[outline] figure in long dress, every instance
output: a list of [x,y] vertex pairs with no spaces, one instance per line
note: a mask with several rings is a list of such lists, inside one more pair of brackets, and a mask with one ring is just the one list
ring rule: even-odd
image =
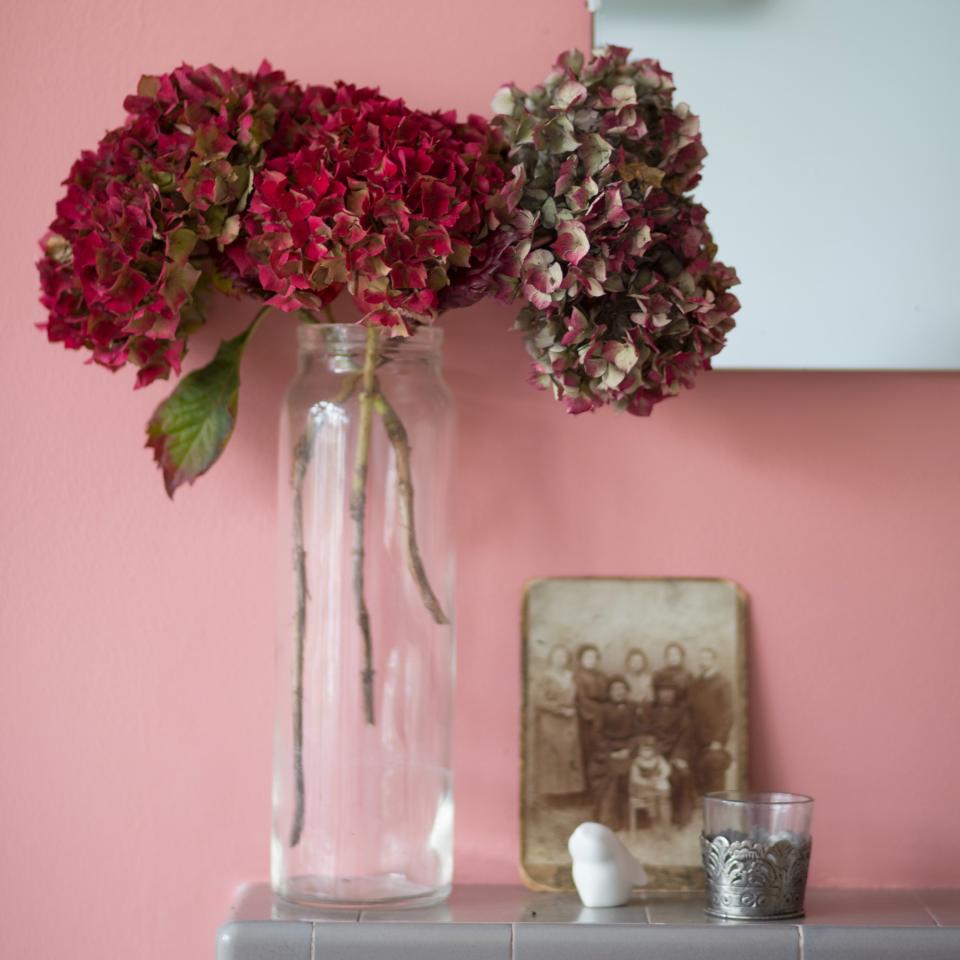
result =
[[576,705],[583,772],[589,777],[590,762],[594,752],[594,734],[595,722],[601,706],[607,699],[608,678],[599,666],[601,657],[598,647],[589,643],[577,647],[574,679],[576,690]]
[[653,674],[649,667],[648,657],[644,650],[635,647],[630,649],[627,653],[624,664],[624,678],[628,686],[630,700],[634,702],[638,707],[642,707],[653,702],[654,698],[653,687]]
[[583,793],[585,783],[576,704],[576,690],[570,650],[558,643],[551,649],[547,668],[534,686],[533,699],[536,716],[536,782],[539,795],[565,795]]

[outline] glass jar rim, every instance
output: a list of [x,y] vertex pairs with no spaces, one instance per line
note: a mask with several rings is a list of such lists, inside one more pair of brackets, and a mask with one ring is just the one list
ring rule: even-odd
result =
[[[361,323],[299,323],[297,329],[298,346],[302,349],[315,349],[337,347],[350,350],[363,349],[365,345],[368,327]],[[415,351],[432,352],[437,350],[442,346],[444,329],[434,326],[419,326],[410,337],[384,337],[384,352],[402,350],[405,354]]]
[[709,802],[743,806],[758,805],[783,806],[788,805],[805,805],[814,803],[814,798],[806,795],[782,792],[721,791],[706,793],[704,799]]

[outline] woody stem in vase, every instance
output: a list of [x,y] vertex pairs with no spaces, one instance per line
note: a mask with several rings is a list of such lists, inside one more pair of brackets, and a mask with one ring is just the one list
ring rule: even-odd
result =
[[364,665],[361,673],[365,718],[368,725],[375,724],[373,651],[370,618],[365,595],[365,536],[369,458],[376,386],[376,367],[378,358],[380,334],[375,326],[367,327],[361,390],[359,401],[359,418],[354,470],[350,502],[350,512],[354,525],[354,544],[352,554],[353,576],[353,590],[355,598],[357,622],[362,637]]
[[411,449],[407,432],[400,418],[381,390],[378,383],[374,406],[382,419],[387,435],[395,454],[398,498],[400,521],[404,531],[408,568],[418,588],[425,606],[437,625],[445,625],[449,622],[429,582],[417,541],[414,508],[414,489],[411,462]]
[[[294,808],[289,843],[291,849],[299,844],[303,832],[305,809],[305,783],[303,749],[304,729],[304,677],[308,590],[303,507],[303,485],[310,462],[313,435],[312,422],[308,421],[294,448],[291,477],[293,525],[293,558],[296,604],[294,630],[293,697],[293,723]],[[354,393],[360,375],[354,374],[347,378],[340,392],[332,401],[336,406],[343,403]],[[335,318],[328,304],[324,309],[327,322],[334,323]]]

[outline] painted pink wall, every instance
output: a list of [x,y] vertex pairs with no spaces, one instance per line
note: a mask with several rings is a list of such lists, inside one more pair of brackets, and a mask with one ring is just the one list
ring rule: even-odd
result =
[[[249,349],[240,426],[231,449],[213,474],[169,504],[142,444],[142,424],[166,388],[133,393],[127,371],[114,377],[45,342],[35,329],[34,240],[44,228],[71,160],[121,117],[121,101],[141,71],[161,71],[183,59],[251,67],[265,54],[300,79],[377,82],[421,105],[481,110],[500,81],[534,82],[562,47],[586,43],[589,25],[580,0],[285,2],[218,2],[89,0],[80,5],[34,0],[0,7],[3,348],[0,352],[0,685],[0,957],[208,957],[234,885],[267,874],[271,692],[275,414],[292,362],[291,326],[280,319]],[[752,594],[752,768],[755,785],[807,791],[819,798],[814,879],[818,884],[944,885],[960,882],[959,772],[954,741],[960,721],[958,486],[960,378],[952,375],[716,374],[645,422],[606,414],[574,419],[525,385],[525,358],[506,309],[486,306],[450,318],[448,371],[460,408],[460,682],[456,732],[458,877],[465,881],[514,881],[517,844],[518,606],[525,579],[561,573],[715,575],[735,578]],[[248,309],[221,310],[195,351],[202,359]]]

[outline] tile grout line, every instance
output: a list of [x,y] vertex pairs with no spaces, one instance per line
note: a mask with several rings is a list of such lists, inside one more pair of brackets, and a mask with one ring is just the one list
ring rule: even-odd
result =
[[918,891],[912,889],[911,893],[915,899],[937,927],[941,927],[943,926],[935,914],[923,900]]
[[510,927],[509,946],[509,960],[515,960],[515,938],[516,924],[512,923],[508,926]]
[[802,924],[797,924],[796,927],[798,938],[798,954],[799,960],[805,960],[805,939],[804,928]]
[[317,924],[315,921],[311,923],[310,950],[310,960],[316,960],[316,942]]

